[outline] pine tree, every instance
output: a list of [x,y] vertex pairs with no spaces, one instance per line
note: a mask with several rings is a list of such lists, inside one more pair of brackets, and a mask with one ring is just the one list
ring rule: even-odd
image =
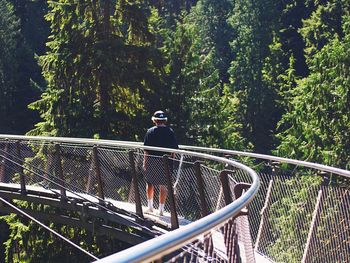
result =
[[314,54],[310,60],[310,68],[311,74],[298,82],[298,86],[291,92],[294,98],[291,104],[291,111],[284,115],[282,123],[289,127],[285,131],[279,134],[281,142],[276,153],[293,158],[316,162],[343,168],[350,169],[349,151],[350,131],[350,117],[348,108],[350,95],[349,64],[350,59],[348,51],[350,47],[350,21],[349,12],[345,11],[342,19],[343,30],[342,32],[343,38],[339,38],[339,35],[335,35],[333,40],[328,39],[329,43],[322,47],[322,49]]
[[27,108],[28,103],[36,99],[38,95],[38,91],[31,85],[30,78],[30,67],[35,63],[20,31],[20,21],[15,15],[12,4],[5,0],[1,0],[0,3],[0,92],[0,133],[17,133],[22,134],[32,127],[35,117]]
[[43,94],[42,99],[30,105],[34,109],[39,110],[44,121],[38,124],[36,129],[29,134],[47,134],[55,136],[73,136],[111,138],[132,138],[136,132],[131,124],[133,119],[142,108],[142,99],[157,81],[153,69],[157,67],[157,53],[152,46],[153,36],[148,30],[149,8],[141,1],[120,1],[116,2],[98,0],[74,2],[63,0],[49,3],[50,11],[46,17],[51,25],[51,35],[47,44],[49,49],[48,53],[41,57],[41,63],[48,88]]
[[270,151],[273,146],[273,132],[276,120],[275,113],[276,112],[275,105],[276,92],[264,79],[264,63],[266,63],[266,58],[270,55],[269,46],[273,40],[273,33],[277,21],[272,18],[277,18],[277,3],[274,1],[260,1],[240,0],[235,2],[230,21],[234,31],[234,37],[231,45],[234,57],[229,71],[231,83],[225,91],[227,102],[225,111],[229,114],[225,126],[232,134],[236,134],[238,138],[243,138],[238,146],[246,149],[251,147],[255,152],[265,153]]
[[232,1],[226,0],[215,1],[209,0],[203,0],[198,2],[188,18],[195,28],[196,40],[193,46],[193,50],[198,57],[198,64],[192,64],[192,71],[197,72],[198,80],[198,87],[190,101],[192,106],[190,131],[193,137],[197,138],[197,143],[208,146],[217,147],[223,147],[228,146],[225,138],[226,132],[224,125],[225,123],[222,112],[222,99],[224,87],[229,83],[229,76],[228,71],[232,58],[232,52],[230,46],[230,42],[233,37],[233,32],[231,27],[227,21],[233,6]]
[[169,20],[165,19],[162,34],[163,44],[162,49],[165,60],[165,74],[163,78],[164,88],[161,93],[162,103],[174,115],[174,128],[179,131],[180,140],[185,143],[218,146],[224,143],[221,136],[223,128],[221,118],[220,100],[224,84],[228,82],[228,70],[231,59],[231,50],[229,46],[231,35],[230,28],[226,21],[231,8],[231,2],[226,0],[215,1],[203,0],[198,2],[189,13],[184,12],[182,16],[178,16],[173,30],[168,28]]
[[342,4],[340,0],[334,0],[330,1],[325,1],[325,3],[315,1],[315,9],[307,19],[303,20],[303,25],[299,31],[305,43],[305,47],[304,51],[306,55],[306,60],[310,60],[318,51],[337,35],[340,37],[343,37],[342,26],[342,22],[343,8]]

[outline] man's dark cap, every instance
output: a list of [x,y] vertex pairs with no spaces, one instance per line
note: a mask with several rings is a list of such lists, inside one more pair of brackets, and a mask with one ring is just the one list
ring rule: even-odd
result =
[[167,121],[167,117],[165,113],[163,111],[159,110],[155,112],[152,117],[152,121]]

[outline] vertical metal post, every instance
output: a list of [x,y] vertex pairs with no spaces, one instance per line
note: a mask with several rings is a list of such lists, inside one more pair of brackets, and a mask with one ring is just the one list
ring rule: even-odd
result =
[[194,166],[195,173],[196,177],[199,194],[200,199],[201,213],[202,217],[204,217],[208,215],[209,213],[204,191],[205,187],[201,171],[201,166],[200,168],[201,162],[199,161],[195,161]]
[[322,188],[320,191],[319,189],[318,195],[315,206],[309,231],[306,244],[304,250],[302,261],[304,263],[304,262],[308,262],[307,259],[309,253],[309,248],[315,231],[317,218],[320,205],[322,197],[322,192],[323,194]]
[[[0,163],[0,182],[5,182],[5,183],[7,182],[6,177],[6,161],[3,157]],[[8,142],[7,139],[4,147],[4,149],[1,154],[5,157],[7,157],[8,153]]]
[[[59,185],[61,186],[59,186],[62,197],[62,201],[66,199],[66,190],[64,189],[65,185],[65,182],[63,174],[62,163],[61,152],[61,148],[59,144],[57,142],[55,145],[55,160],[56,158],[55,166],[56,174],[60,180]],[[62,186],[64,187],[61,187]]]
[[103,184],[101,176],[99,160],[98,155],[98,147],[95,145],[93,148],[93,157],[94,167],[95,169],[98,186],[98,196],[102,199],[104,200],[104,197]]
[[[20,179],[21,189],[21,193],[24,194],[26,193],[26,186],[24,173],[22,167],[19,167],[20,173]],[[20,165],[22,165],[22,161],[20,141],[18,141],[20,140],[16,141],[16,149],[17,157],[19,160]]]
[[165,170],[167,181],[167,185],[169,200],[170,204],[171,216],[171,227],[172,229],[176,229],[179,228],[179,224],[177,214],[175,200],[174,191],[173,193],[172,181],[169,166],[169,159],[167,155],[164,155],[163,158],[163,162]]
[[228,226],[229,224],[228,233],[227,245],[228,249],[228,256],[229,262],[236,262],[238,261],[234,261],[237,254],[237,253],[234,252],[237,250],[239,250],[238,241],[238,235],[236,232],[236,224],[234,220],[230,219],[227,223]]
[[129,151],[129,158],[132,176],[132,179],[131,186],[134,190],[135,199],[136,213],[138,215],[143,218],[143,213],[142,208],[141,201],[138,184],[138,180],[136,172],[134,156],[134,151],[130,150],[132,151]]
[[266,216],[267,218],[265,211],[269,206],[270,204],[270,198],[272,191],[273,184],[273,180],[271,179],[269,183],[269,184],[266,197],[265,200],[264,206],[261,210],[260,215],[261,213],[261,218],[259,226],[258,232],[254,249],[256,251],[258,251],[260,241],[263,229],[265,226],[265,221],[267,221]]
[[43,149],[43,153],[46,154],[46,158],[45,173],[47,175],[53,174],[53,171],[52,173],[51,168],[55,169],[55,149],[54,149],[50,151],[51,147],[51,145],[47,145],[46,148]]
[[230,189],[228,183],[228,177],[229,171],[225,170],[224,170],[220,172],[220,180],[221,182],[224,195],[225,204],[228,205],[233,201],[230,193]]

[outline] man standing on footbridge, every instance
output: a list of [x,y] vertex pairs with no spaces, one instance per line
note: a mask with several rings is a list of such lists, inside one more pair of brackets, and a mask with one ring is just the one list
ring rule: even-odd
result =
[[[154,185],[160,185],[159,204],[159,215],[163,215],[164,211],[165,202],[167,197],[167,189],[166,185],[167,183],[165,167],[164,166],[162,156],[169,153],[166,152],[145,150],[143,167],[145,171],[145,177],[147,184],[146,189],[147,193],[148,211],[146,212],[153,212]],[[173,130],[166,125],[167,119],[168,119],[166,115],[163,111],[159,110],[154,113],[152,117],[152,120],[155,125],[148,130],[144,138],[144,145],[146,146],[161,147],[166,148],[179,149],[178,144]],[[172,165],[169,165],[171,170]],[[170,154],[173,156],[175,154]]]

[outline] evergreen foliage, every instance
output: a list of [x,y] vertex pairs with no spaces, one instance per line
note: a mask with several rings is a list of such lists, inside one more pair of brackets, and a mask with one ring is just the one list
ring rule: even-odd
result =
[[[134,0],[112,1],[64,1],[48,2],[40,0],[29,2],[11,0],[14,7],[3,0],[1,16],[13,22],[6,23],[8,30],[2,34],[1,72],[4,98],[3,109],[3,132],[29,131],[30,125],[17,125],[15,120],[27,112],[23,107],[29,104],[35,93],[28,83],[30,78],[44,89],[40,99],[30,104],[30,108],[40,113],[41,121],[27,134],[38,135],[108,138],[142,140],[145,131],[151,124],[149,116],[157,109],[166,110],[181,143],[269,153],[276,148],[278,154],[330,164],[324,155],[317,155],[321,151],[329,152],[330,144],[345,143],[344,139],[335,142],[325,141],[313,155],[305,154],[304,145],[313,143],[309,136],[300,144],[289,149],[288,137],[300,137],[300,128],[296,128],[295,124],[305,122],[295,110],[309,91],[304,89],[317,74],[324,72],[317,64],[326,45],[342,45],[345,38],[344,22],[349,10],[349,4],[344,0],[318,1],[288,0],[284,1],[219,0],[179,1],[138,1]],[[29,70],[25,56],[38,52],[45,82],[38,77],[37,70]],[[325,114],[323,122],[336,122],[339,115]],[[47,23],[51,32],[47,44],[46,55],[42,44],[47,34]],[[14,109],[13,101],[22,101],[15,104],[20,110]],[[30,48],[16,48],[21,43]],[[315,88],[325,81],[314,82]],[[345,80],[341,83],[346,91],[347,85]],[[42,15],[48,11],[45,22]],[[33,119],[27,118],[29,124],[33,124]],[[15,13],[22,19],[22,23],[16,18]]]
[[38,97],[38,92],[33,86],[31,82],[32,73],[31,66],[36,63],[25,42],[20,29],[20,21],[14,12],[12,4],[6,0],[1,0],[0,3],[0,92],[0,133],[16,133],[22,134],[32,127],[33,123],[36,119],[34,114],[27,109],[27,105]]
[[192,136],[197,139],[197,144],[206,145],[211,145],[214,147],[222,147],[227,145],[227,141],[225,138],[225,116],[221,113],[223,106],[223,92],[224,88],[229,82],[229,76],[228,71],[232,58],[232,52],[229,44],[233,36],[233,31],[227,20],[231,14],[232,6],[232,1],[220,1],[204,0],[198,2],[189,17],[194,26],[197,37],[194,47],[194,51],[198,58],[198,64],[192,64],[192,72],[197,72],[198,83],[191,101],[192,108],[191,115],[192,131]]
[[283,155],[287,154],[292,158],[298,158],[304,160],[312,161],[349,169],[350,162],[349,155],[349,148],[350,136],[349,123],[350,117],[348,108],[350,95],[349,68],[349,51],[350,45],[349,16],[344,16],[343,19],[344,38],[340,39],[336,37],[328,44],[323,47],[312,59],[310,65],[311,72],[309,76],[299,81],[297,87],[291,91],[293,95],[292,106],[291,110],[283,116],[282,123],[288,123],[288,128],[279,135],[281,142],[278,148],[278,154]]
[[48,53],[40,58],[44,76],[48,84],[48,88],[43,94],[41,100],[31,104],[31,108],[39,110],[44,121],[38,124],[36,129],[28,134],[44,134],[54,136],[117,138],[131,139],[135,128],[130,126],[130,122],[138,111],[142,109],[141,95],[158,84],[153,69],[157,67],[157,53],[150,44],[154,39],[148,28],[149,9],[139,1],[120,1],[114,6],[110,1],[95,1],[83,2],[60,1],[49,3],[50,11],[46,17],[51,25],[51,33],[50,40],[47,44],[49,49]]
[[234,56],[229,70],[231,83],[226,93],[234,103],[229,103],[227,107],[231,117],[230,123],[225,124],[225,128],[230,127],[230,134],[235,133],[239,134],[245,141],[243,148],[252,148],[257,152],[266,153],[272,149],[272,134],[275,124],[275,99],[277,91],[263,80],[263,74],[264,62],[269,53],[269,45],[271,44],[273,37],[272,33],[277,22],[272,18],[276,17],[276,12],[275,1],[259,1],[241,0],[236,1],[230,18],[230,22],[235,33],[231,46]]
[[[155,110],[164,109],[169,115],[169,122],[176,132],[179,143],[257,152],[315,162],[350,169],[349,61],[350,39],[350,3],[346,0],[182,0],[171,1],[109,0],[72,1],[68,0],[44,1],[0,0],[0,133],[98,138],[112,138],[141,141],[146,129],[151,125],[150,116]],[[278,230],[292,236],[289,225],[282,222]],[[286,240],[278,240],[272,250],[279,250]],[[283,200],[288,210],[294,207],[293,200]],[[291,252],[287,251],[280,260],[291,260]],[[313,184],[310,180],[304,185]]]
[[[91,257],[85,254],[39,225],[34,222],[15,214],[12,214],[0,217],[0,222],[6,222],[9,227],[9,239],[4,243],[5,247],[5,262],[67,262],[83,262],[91,261]],[[65,225],[49,223],[50,228],[62,235],[85,250],[101,258],[111,254],[113,252],[122,250],[128,248],[128,244],[112,237],[99,236],[84,229]],[[74,216],[74,212],[68,213],[64,210],[60,211],[54,211],[58,209],[46,206],[32,204],[22,201],[17,201],[16,205],[23,209],[29,206],[35,211],[40,211],[46,213],[58,213],[62,214],[66,213],[66,216]],[[123,231],[131,231],[124,227]]]

